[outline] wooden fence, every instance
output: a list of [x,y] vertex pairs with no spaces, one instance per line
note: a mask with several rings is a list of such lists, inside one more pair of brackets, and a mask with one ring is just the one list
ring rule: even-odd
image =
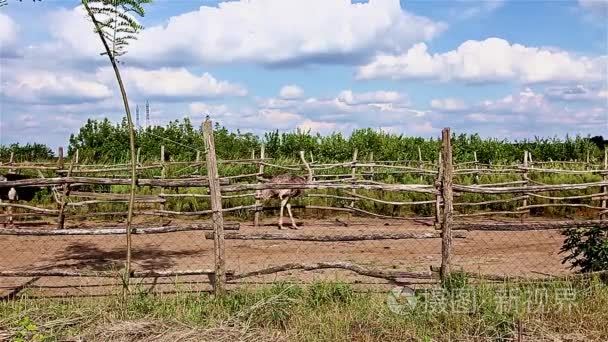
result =
[[[258,158],[238,160],[216,160],[211,120],[204,122],[205,161],[201,161],[199,152],[195,162],[165,161],[163,147],[159,162],[137,165],[138,173],[160,169],[161,177],[137,178],[138,187],[160,187],[160,194],[138,194],[134,200],[138,206],[135,215],[191,217],[210,216],[210,223],[134,227],[129,234],[163,234],[181,231],[205,231],[205,238],[214,240],[214,268],[176,271],[131,271],[120,276],[127,278],[156,276],[207,275],[217,293],[225,291],[226,281],[298,269],[309,270],[333,268],[349,270],[362,275],[394,281],[399,278],[436,279],[448,277],[451,271],[453,238],[466,238],[470,230],[501,231],[538,230],[596,226],[607,227],[608,173],[608,154],[604,158],[603,165],[565,162],[533,162],[526,151],[519,165],[495,165],[479,163],[475,157],[473,162],[453,163],[450,129],[443,129],[441,152],[437,162],[419,160],[407,161],[373,161],[373,155],[363,162],[354,150],[352,161],[337,163],[314,163],[311,156],[309,164],[314,173],[314,182],[304,184],[268,183],[264,173],[270,169],[294,172],[303,170],[303,164],[281,165],[267,157],[263,147]],[[0,202],[5,211],[0,217],[5,219],[5,228],[0,229],[0,235],[32,236],[103,235],[122,235],[127,233],[124,227],[113,226],[90,229],[66,229],[65,222],[73,217],[76,209],[107,203],[128,203],[127,194],[78,191],[80,187],[129,185],[131,180],[120,175],[129,171],[129,164],[101,165],[78,163],[78,151],[72,160],[66,162],[61,148],[56,163],[16,163],[0,164],[0,170],[36,172],[40,177],[0,182],[0,189],[14,188],[20,190],[35,187],[47,187],[53,191],[54,208],[18,203],[14,201]],[[321,242],[396,239],[442,239],[441,267],[424,272],[415,272],[378,270],[347,262],[291,263],[238,274],[226,268],[225,239],[252,240],[288,240]],[[263,206],[255,191],[265,189],[330,189],[340,191],[337,195],[324,193],[308,194],[308,197],[329,198],[349,202],[341,206],[302,206],[307,209],[334,211],[386,219],[414,220],[436,227],[438,231],[431,233],[402,232],[349,235],[328,235],[293,233],[240,233],[238,223],[225,221],[225,213],[240,211],[253,211],[254,225],[259,226],[261,211],[276,209]],[[570,207],[597,211],[597,217],[589,219],[526,223],[531,208]],[[434,210],[433,216],[392,216],[375,213],[356,206],[363,201],[396,206],[431,206]],[[86,277],[114,277],[118,273],[104,272],[55,271],[16,271],[0,270],[1,277],[77,276]],[[597,181],[572,184],[544,184],[533,180],[531,174],[600,175]],[[165,205],[170,198],[208,199],[210,209],[187,211],[169,210]],[[424,194],[429,199],[412,201],[391,201],[364,194],[359,190],[378,190],[392,192]],[[413,174],[429,180],[429,184],[390,184],[376,180],[380,175]],[[220,177],[218,164],[247,164],[256,166],[258,172]],[[460,213],[456,209],[482,207],[500,203],[522,203],[513,210]],[[14,221],[20,217],[56,218],[56,230],[33,228],[34,221]],[[466,219],[488,215],[512,215],[520,218],[520,222],[492,223]],[[520,179],[494,183],[478,184],[483,175],[520,175]],[[466,194],[491,195],[508,195],[512,197],[468,202],[458,201]],[[254,204],[223,208],[222,199],[251,198]],[[177,166],[191,173],[186,178],[167,178],[167,168]],[[77,213],[78,217],[126,215],[126,210],[121,211]],[[167,188],[203,188],[206,193],[169,193]],[[581,195],[547,195],[546,192],[589,191],[598,191]],[[474,184],[457,184],[461,176],[473,176]],[[551,203],[533,204],[532,199],[543,199]],[[585,200],[598,204],[566,202]],[[204,169],[207,175],[199,174]]]

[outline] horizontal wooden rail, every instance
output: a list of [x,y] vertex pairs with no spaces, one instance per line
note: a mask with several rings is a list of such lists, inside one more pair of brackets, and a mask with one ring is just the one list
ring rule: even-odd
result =
[[407,184],[350,184],[322,183],[320,184],[315,182],[303,184],[299,183],[277,183],[247,184],[235,184],[222,187],[222,192],[230,192],[252,190],[275,189],[353,189],[351,188],[360,189],[394,191],[404,191],[434,194],[438,191],[431,185]]
[[395,280],[401,278],[424,279],[434,279],[436,275],[432,272],[418,272],[391,270],[381,270],[359,265],[353,263],[341,261],[333,262],[322,262],[310,264],[302,263],[291,263],[269,267],[262,269],[233,275],[228,277],[229,280],[235,280],[258,276],[266,275],[295,270],[301,270],[310,271],[324,269],[339,269],[348,270],[364,276],[389,280]]
[[[0,188],[4,188],[28,186],[45,186],[69,184],[111,185],[129,185],[131,182],[130,178],[105,178],[83,177],[59,177],[57,178],[35,178],[12,181],[0,182]],[[153,186],[176,187],[208,187],[208,182],[204,176],[191,179],[186,178],[176,179],[137,179],[138,186]],[[223,184],[228,184],[228,181],[222,181]]]
[[[22,227],[17,229],[13,228],[0,228],[0,235],[33,236],[62,236],[85,235],[124,235],[127,229],[123,227],[108,227],[77,229],[35,229]],[[132,229],[131,233],[144,235],[153,234],[157,234],[192,231],[207,230],[214,230],[211,224],[203,223],[205,224],[176,225],[174,226],[148,227],[142,228],[136,227]],[[237,223],[225,223],[224,229],[229,230],[239,230],[241,224]]]
[[540,230],[568,229],[573,228],[588,228],[593,227],[608,228],[608,220],[572,220],[568,221],[538,222],[528,222],[522,223],[518,222],[496,223],[455,222],[454,226],[455,229],[469,231],[481,230],[486,231],[517,231]]
[[572,190],[583,190],[595,187],[608,186],[608,181],[601,181],[599,182],[572,184],[548,185],[520,187],[486,187],[463,185],[454,184],[453,187],[455,191],[463,192],[487,194],[523,193],[530,193],[551,191]]

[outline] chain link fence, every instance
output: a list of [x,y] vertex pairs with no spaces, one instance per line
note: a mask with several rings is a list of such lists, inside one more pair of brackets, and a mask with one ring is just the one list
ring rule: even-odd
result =
[[[295,160],[274,160],[259,150],[246,160],[215,160],[213,139],[207,139],[208,154],[192,162],[168,162],[161,151],[159,162],[140,163],[133,229],[129,238],[125,233],[129,184],[128,165],[84,165],[74,161],[43,164],[10,163],[1,167],[29,177],[1,182],[4,225],[0,230],[0,294],[4,299],[22,295],[45,296],[103,295],[120,291],[128,285],[130,291],[205,291],[262,285],[275,282],[308,283],[319,281],[341,281],[366,289],[386,289],[395,285],[425,286],[436,284],[448,272],[465,272],[471,276],[498,280],[506,278],[548,278],[572,273],[560,252],[564,238],[561,233],[567,227],[606,224],[606,165],[532,162],[527,152],[519,165],[489,165],[474,161],[452,162],[448,131],[441,154],[435,161],[379,161],[354,151],[352,160],[339,162],[315,161],[312,155],[303,153]],[[13,188],[22,200],[6,197]],[[29,201],[23,200],[29,191],[35,193]],[[278,229],[281,212],[283,228]],[[131,271],[124,273],[127,262]]]

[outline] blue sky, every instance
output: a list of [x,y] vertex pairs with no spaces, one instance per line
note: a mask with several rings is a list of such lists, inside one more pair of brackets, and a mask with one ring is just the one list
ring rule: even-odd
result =
[[[608,134],[608,0],[552,1],[420,1],[376,0],[351,2],[347,0],[259,0],[223,2],[198,0],[157,0],[148,7],[146,16],[139,21],[146,27],[123,58],[122,70],[133,109],[149,100],[152,108],[152,122],[159,125],[178,118],[189,117],[198,124],[207,112],[226,127],[259,133],[272,129],[287,131],[302,128],[324,133],[369,127],[416,136],[437,136],[443,127],[452,127],[454,131],[514,139],[538,136]],[[65,145],[68,137],[89,118],[120,120],[123,114],[113,77],[106,60],[100,55],[101,47],[76,0],[62,0],[37,2],[9,0],[10,5],[0,8],[0,144],[42,142],[54,146]]]

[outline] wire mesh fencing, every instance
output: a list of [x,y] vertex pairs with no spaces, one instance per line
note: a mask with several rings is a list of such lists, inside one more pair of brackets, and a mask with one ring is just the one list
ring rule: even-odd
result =
[[[435,161],[414,160],[378,161],[371,155],[361,157],[355,149],[351,161],[321,161],[302,151],[295,160],[274,160],[262,150],[253,153],[250,159],[216,161],[210,121],[206,123],[206,153],[189,162],[167,161],[161,148],[159,161],[138,164],[138,181],[132,229],[127,237],[125,226],[129,190],[128,165],[85,165],[76,160],[39,164],[10,163],[1,167],[30,171],[33,175],[0,183],[2,191],[16,190],[23,197],[2,202],[4,225],[0,230],[0,283],[5,299],[21,295],[96,295],[122,291],[218,291],[277,282],[308,283],[319,281],[347,282],[366,289],[384,289],[399,284],[430,286],[453,272],[464,272],[473,277],[492,279],[547,278],[573,273],[562,261],[563,230],[575,227],[606,226],[607,166],[589,164],[532,162],[527,152],[519,165],[493,165],[470,161],[457,163],[452,160],[449,131],[444,131],[443,146]],[[23,200],[32,188],[38,193],[30,201]]]

